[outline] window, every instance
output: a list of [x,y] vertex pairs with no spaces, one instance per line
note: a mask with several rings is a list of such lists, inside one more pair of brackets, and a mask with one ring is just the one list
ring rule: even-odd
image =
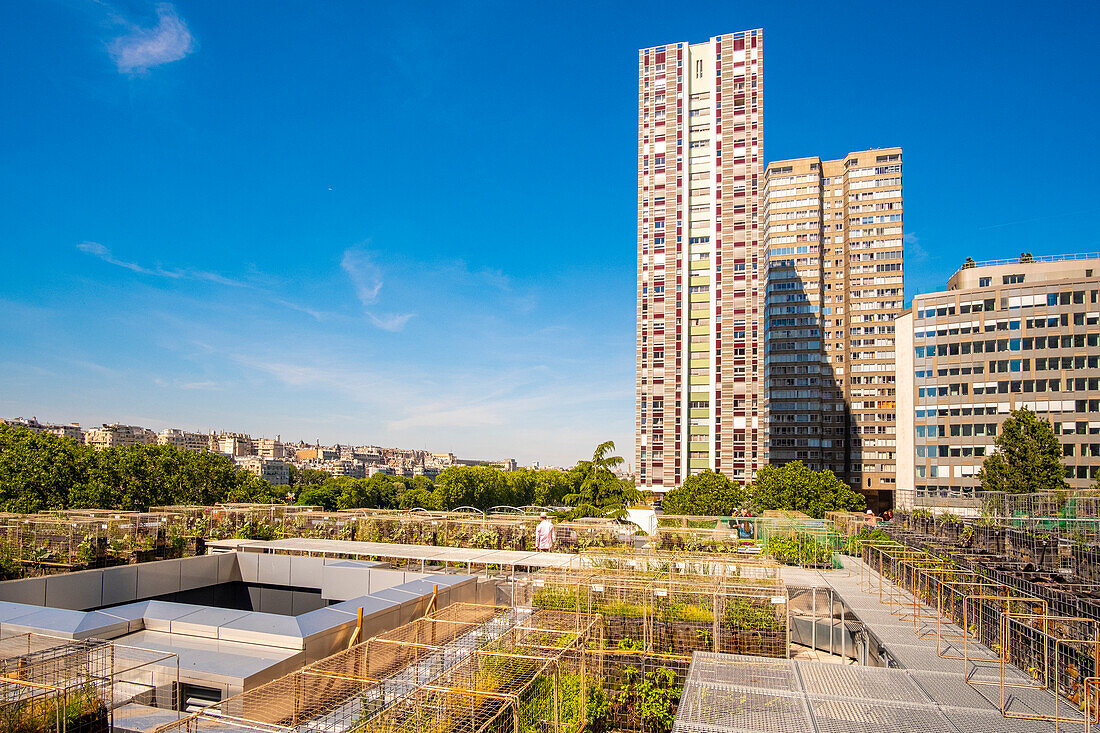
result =
[[979,280],[979,287],[987,287],[991,285],[991,277],[980,277]]
[[1024,274],[1012,274],[1003,276],[1003,284],[1019,284],[1024,282]]
[[703,64],[702,60],[697,60],[696,63],[695,74],[696,78],[702,78],[703,74]]

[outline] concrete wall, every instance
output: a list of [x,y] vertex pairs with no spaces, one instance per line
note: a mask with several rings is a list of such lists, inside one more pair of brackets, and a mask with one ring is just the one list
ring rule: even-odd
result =
[[[76,610],[87,610],[128,603],[235,581],[256,584],[304,588],[319,590],[325,601],[341,601],[373,593],[414,580],[429,577],[430,574],[378,568],[379,563],[258,553],[226,553],[91,570],[0,583],[0,601]],[[298,610],[263,589],[256,588],[253,609],[291,615],[314,609],[316,604],[309,594],[300,594]],[[265,599],[269,608],[263,608]]]
[[86,610],[132,602],[165,594],[242,580],[234,553],[161,561],[142,564],[89,570],[45,577],[10,581],[0,583],[0,601],[5,601],[73,610]]

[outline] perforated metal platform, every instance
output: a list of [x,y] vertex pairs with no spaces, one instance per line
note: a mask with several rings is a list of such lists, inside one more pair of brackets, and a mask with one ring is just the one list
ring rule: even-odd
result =
[[[992,731],[1011,733],[1055,733],[1055,724],[1047,721],[1006,718],[999,713],[999,689],[994,686],[977,687],[965,684],[960,673],[854,666],[697,652],[692,661],[672,733],[898,733],[973,733]],[[1045,690],[1012,688],[1009,711],[1016,715],[1052,713],[1054,696]],[[1062,724],[1061,731],[1084,727]],[[1062,715],[1070,713],[1063,705]]]

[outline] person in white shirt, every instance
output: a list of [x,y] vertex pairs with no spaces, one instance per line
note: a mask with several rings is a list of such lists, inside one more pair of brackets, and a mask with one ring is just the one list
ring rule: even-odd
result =
[[551,551],[556,539],[554,526],[544,511],[540,516],[542,520],[536,529],[535,538],[536,549],[540,551]]

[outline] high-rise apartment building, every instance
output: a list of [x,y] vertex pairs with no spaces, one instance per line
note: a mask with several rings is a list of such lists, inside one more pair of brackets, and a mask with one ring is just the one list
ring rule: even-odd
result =
[[714,37],[699,44],[676,43],[638,51],[638,219],[635,466],[638,485],[658,492],[676,487],[691,473],[718,469],[737,482],[749,482],[762,464],[760,366],[762,362],[760,196],[763,179],[763,32],[758,29]]
[[968,262],[948,280],[947,291],[914,296],[911,310],[897,320],[899,413],[898,473],[900,506],[950,504],[972,498],[980,485],[977,475],[986,457],[993,453],[1000,426],[1013,409],[1027,408],[1051,422],[1062,446],[1068,484],[1075,489],[1087,489],[1100,477],[1100,255],[1023,258],[989,263]]
[[776,465],[799,459],[815,470],[827,469],[868,496],[870,507],[890,506],[895,485],[895,319],[904,309],[902,194],[902,152],[899,147],[854,152],[842,159],[824,161],[816,157],[770,162],[763,185],[764,363],[768,462]]

